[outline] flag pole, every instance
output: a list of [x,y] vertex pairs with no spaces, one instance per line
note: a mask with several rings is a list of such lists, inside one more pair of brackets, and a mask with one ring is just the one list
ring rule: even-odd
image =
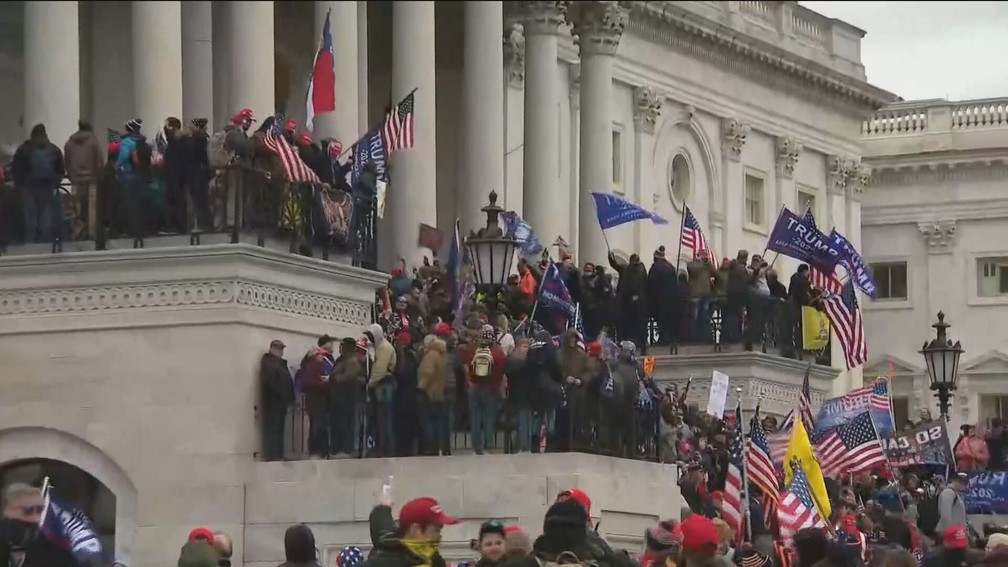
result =
[[[735,424],[739,429],[743,437],[743,443],[741,449],[743,492],[743,519],[746,529],[746,541],[752,542],[752,524],[750,516],[750,507],[749,496],[750,488],[746,462],[749,445],[748,441],[745,437],[742,423]],[[741,419],[741,403],[742,387],[736,387],[736,391],[738,395],[737,413]]]
[[682,246],[682,237],[684,225],[685,218],[685,214],[688,207],[684,201],[681,217],[680,229],[678,238],[679,238],[678,252],[676,266],[675,265],[676,272],[678,275],[679,265],[681,260]]
[[[779,221],[781,216],[783,212],[786,208],[786,205],[782,205],[779,210],[777,218],[777,221],[774,222],[776,226],[776,222]],[[766,245],[760,257],[765,259],[766,252],[767,253],[769,242],[769,237]]]
[[[532,311],[529,316],[529,327],[531,327],[534,321],[534,317],[537,310],[540,295],[542,286],[545,280],[545,270],[543,275],[540,279],[539,285],[536,292],[536,296]],[[530,336],[527,331],[525,336]],[[552,260],[550,264],[552,267]],[[547,271],[549,268],[547,266]]]

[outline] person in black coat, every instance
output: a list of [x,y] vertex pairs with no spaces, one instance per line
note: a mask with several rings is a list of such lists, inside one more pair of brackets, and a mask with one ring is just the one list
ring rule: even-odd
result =
[[273,340],[270,345],[270,350],[262,356],[260,371],[260,402],[262,409],[262,460],[273,461],[282,459],[286,418],[288,409],[294,400],[293,384],[287,362],[283,357],[285,346],[281,340]]
[[677,285],[677,276],[675,267],[665,258],[665,247],[661,246],[655,251],[653,263],[648,273],[647,291],[649,316],[657,322],[659,333],[659,342],[663,344],[672,343],[674,335],[672,317],[674,298]]
[[182,182],[193,208],[190,215],[195,228],[205,230],[212,226],[212,219],[209,207],[209,182],[211,176],[208,155],[209,134],[206,130],[208,120],[204,118],[195,118],[191,120],[189,132],[182,139],[183,162],[182,167]]
[[616,292],[619,307],[622,313],[621,322],[618,328],[620,339],[633,341],[639,348],[642,354],[647,354],[647,337],[646,328],[648,315],[646,291],[647,285],[647,272],[637,254],[632,254],[627,264],[620,263],[611,251],[608,256],[610,265],[615,269],[620,276]]
[[39,525],[44,506],[42,491],[38,488],[26,484],[14,483],[4,488],[0,518],[0,565],[17,565],[21,567],[80,567],[70,551],[48,539],[40,533]]
[[32,129],[29,139],[18,147],[12,159],[11,172],[14,182],[20,193],[24,218],[25,242],[49,242],[58,234],[61,227],[60,212],[59,185],[65,173],[65,168],[62,151],[49,140],[44,124],[37,124]]

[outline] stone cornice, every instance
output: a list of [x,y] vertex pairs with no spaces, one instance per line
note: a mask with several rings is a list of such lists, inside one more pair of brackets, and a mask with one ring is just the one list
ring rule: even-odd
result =
[[872,183],[874,187],[896,187],[930,185],[938,185],[948,183],[958,183],[979,180],[1001,179],[1008,180],[1008,163],[990,162],[986,160],[952,163],[943,163],[931,161],[904,165],[899,167],[888,167],[884,165],[877,165],[874,160],[869,162],[874,168]]
[[875,173],[905,171],[909,170],[916,171],[923,169],[951,168],[977,166],[1003,166],[1008,165],[1008,148],[990,148],[987,149],[934,151],[904,155],[893,155],[865,156],[864,160],[871,165]]
[[796,93],[819,102],[826,102],[861,117],[898,99],[895,95],[806,59],[755,38],[722,31],[723,26],[668,2],[632,2],[631,12],[628,30],[639,36],[671,46],[676,49],[758,81]]
[[959,201],[918,204],[870,205],[866,204],[862,205],[862,226],[880,226],[902,224],[908,224],[919,225],[919,223],[933,221],[936,210],[940,211],[944,217],[959,221],[1001,219],[1008,219],[1008,198],[968,201]]

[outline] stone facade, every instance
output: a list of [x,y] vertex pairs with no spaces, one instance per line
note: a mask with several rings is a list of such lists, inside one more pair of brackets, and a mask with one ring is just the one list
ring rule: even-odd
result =
[[898,377],[894,382],[894,396],[913,416],[924,407],[937,414],[937,403],[930,392],[919,345],[934,337],[933,324],[939,311],[945,312],[952,340],[959,340],[966,351],[960,363],[960,387],[953,404],[953,422],[980,423],[991,417],[1005,417],[1008,405],[1001,406],[1001,396],[1008,396],[1008,332],[1002,322],[1008,314],[1008,288],[1001,289],[997,266],[1008,263],[1008,198],[1003,190],[1008,180],[1008,101],[1001,99],[974,101],[910,101],[883,108],[863,124],[864,166],[871,168],[870,181],[862,196],[863,253],[869,262],[905,267],[902,290],[892,296],[864,302],[866,326],[877,331],[868,333],[871,362],[864,376],[883,374],[891,357]]

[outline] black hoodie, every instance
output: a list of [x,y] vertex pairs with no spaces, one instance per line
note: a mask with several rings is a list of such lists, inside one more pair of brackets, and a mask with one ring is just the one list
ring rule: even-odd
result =
[[278,567],[319,567],[316,557],[316,551],[314,535],[309,527],[304,524],[298,524],[289,527],[286,531],[284,541],[286,562]]
[[555,562],[561,554],[570,553],[576,556],[581,563],[594,562],[600,567],[630,567],[635,564],[624,551],[614,551],[596,534],[586,529],[589,519],[587,513],[581,505],[573,500],[565,500],[552,505],[547,512],[544,520],[543,533],[534,543],[532,552],[529,556],[501,563],[500,567],[540,567],[541,562]]

